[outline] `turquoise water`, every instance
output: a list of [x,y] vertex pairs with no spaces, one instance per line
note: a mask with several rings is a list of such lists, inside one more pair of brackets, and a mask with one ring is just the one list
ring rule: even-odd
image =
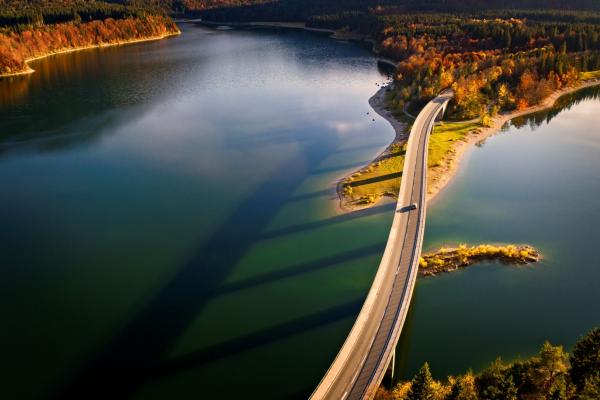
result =
[[[276,31],[217,31],[185,25],[183,36],[157,42],[76,53],[35,62],[32,76],[0,81],[0,249],[0,314],[3,318],[0,339],[5,346],[0,373],[3,398],[133,398],[138,399],[235,398],[241,394],[248,399],[306,398],[317,384],[343,342],[366,295],[384,247],[392,216],[389,204],[359,213],[338,214],[332,187],[338,178],[373,159],[393,138],[391,126],[371,112],[367,100],[387,76],[366,48],[302,32]],[[540,266],[516,269],[489,264],[447,276],[419,280],[407,326],[399,348],[400,376],[408,376],[426,359],[440,376],[480,367],[499,355],[509,358],[533,353],[545,338],[568,345],[598,321],[598,259],[592,246],[598,240],[597,169],[598,131],[593,124],[599,100],[588,99],[538,128],[513,128],[472,151],[455,182],[429,212],[426,237],[428,249],[447,242],[526,242],[540,247],[546,259]]]
[[439,378],[471,368],[482,369],[498,356],[508,360],[534,355],[545,340],[570,348],[579,337],[600,323],[600,257],[595,247],[600,237],[600,203],[596,200],[600,194],[600,127],[597,122],[600,103],[597,89],[590,89],[562,102],[567,106],[516,120],[503,132],[486,140],[484,144],[471,150],[462,164],[457,178],[428,211],[425,250],[431,250],[446,244],[469,243],[526,243],[538,247],[545,259],[534,266],[508,267],[488,262],[468,270],[418,281],[407,328],[399,344],[399,366],[404,378],[413,374],[424,361],[428,361]]

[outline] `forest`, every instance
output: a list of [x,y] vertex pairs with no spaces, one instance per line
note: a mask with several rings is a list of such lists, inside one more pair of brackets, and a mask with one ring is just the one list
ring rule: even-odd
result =
[[48,25],[69,22],[85,22],[108,19],[140,18],[150,15],[166,15],[163,7],[164,3],[149,1],[103,1],[65,0],[61,1],[53,0],[34,0],[30,1],[14,0],[0,0],[0,27],[5,30],[9,28],[13,30],[26,29],[35,26]]
[[215,0],[211,1],[203,0],[182,0],[186,4],[182,8],[190,12],[189,4],[196,4],[193,10],[196,15],[208,20],[233,21],[303,21],[312,16],[334,13],[353,12],[351,11],[366,12],[377,9],[384,9],[397,13],[424,12],[478,12],[486,10],[509,9],[530,10],[534,9],[545,10],[559,9],[566,10],[600,11],[600,2],[593,0],[448,0]]
[[428,363],[424,364],[411,381],[400,382],[390,390],[380,387],[375,400],[595,400],[600,399],[600,329],[596,328],[590,332],[576,343],[571,354],[566,353],[562,346],[554,346],[547,342],[541,348],[537,356],[524,360],[519,360],[512,363],[505,363],[498,359],[480,373],[476,374],[470,371],[460,376],[450,377],[444,382],[433,379]]
[[[452,87],[456,93],[450,111],[450,117],[457,119],[469,119],[537,105],[556,90],[576,84],[580,80],[581,72],[600,70],[600,25],[587,22],[592,16],[586,12],[581,18],[586,22],[578,22],[576,13],[529,12],[545,19],[519,18],[503,11],[500,15],[486,13],[458,16],[447,14],[415,14],[367,16],[362,20],[352,16],[349,26],[374,38],[380,54],[398,61],[398,68],[395,78],[395,90],[390,96],[390,105],[401,111],[409,102],[413,108],[417,108],[445,88]],[[309,21],[312,26],[323,26],[321,19],[317,17]],[[565,17],[573,18],[575,22],[562,22]],[[553,19],[554,14],[560,17],[558,21]]]
[[[202,11],[202,17],[209,20],[224,21],[286,21],[290,20],[303,21],[310,27],[350,31],[374,42],[374,50],[382,56],[392,59],[398,63],[394,89],[388,96],[389,106],[401,113],[406,106],[415,112],[443,89],[452,87],[456,94],[450,108],[449,117],[456,120],[489,119],[499,112],[525,109],[540,103],[555,91],[577,84],[581,78],[594,75],[581,73],[600,70],[600,11],[600,2],[587,0],[561,1],[524,0],[519,2],[438,0],[423,1],[403,0],[281,0],[241,7],[225,7]],[[493,7],[505,6],[499,10]]]
[[456,93],[450,111],[450,117],[457,119],[470,119],[517,109],[523,109],[538,104],[555,91],[578,82],[582,72],[600,70],[600,13],[585,11],[512,10],[493,11],[485,10],[469,14],[425,13],[390,14],[390,10],[383,8],[366,12],[350,12],[310,17],[306,23],[310,26],[337,29],[343,28],[360,33],[375,40],[377,53],[398,61],[398,70],[395,79],[395,89],[389,96],[390,106],[400,111],[409,104],[415,110],[445,88],[452,87]]
[[26,2],[13,0],[5,0],[0,5],[0,75],[28,72],[27,60],[65,50],[133,41],[156,37],[160,37],[180,32],[174,23],[157,4],[111,3],[100,1],[67,0],[59,2],[42,0]]
[[483,11],[467,14],[410,13],[396,15],[386,8],[366,12],[351,12],[309,17],[307,24],[314,27],[352,30],[375,40],[377,53],[398,61],[398,70],[395,79],[395,89],[389,96],[389,105],[399,111],[409,104],[414,110],[445,88],[452,87],[456,93],[449,114],[456,119],[470,119],[516,109],[523,109],[538,104],[558,89],[575,84],[580,80],[581,72],[600,70],[600,14],[587,11],[559,11],[523,10]]

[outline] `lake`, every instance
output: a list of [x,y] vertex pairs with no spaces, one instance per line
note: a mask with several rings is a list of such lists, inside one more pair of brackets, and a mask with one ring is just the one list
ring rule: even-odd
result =
[[[0,80],[0,224],[2,341],[5,345],[1,367],[3,397],[25,399],[77,397],[131,398],[138,399],[243,397],[251,399],[307,398],[341,347],[365,298],[385,245],[394,209],[389,204],[346,215],[336,209],[335,181],[374,158],[394,138],[392,127],[371,111],[367,101],[390,73],[364,47],[311,33],[279,30],[212,30],[183,24],[184,35],[162,41],[69,54],[37,61],[32,76]],[[428,249],[450,242],[525,242],[541,248],[545,261],[533,267],[513,268],[491,264],[432,279],[420,279],[398,352],[399,376],[409,376],[427,359],[438,376],[483,366],[499,355],[508,358],[532,355],[545,339],[568,345],[600,321],[589,305],[600,302],[598,260],[592,244],[597,241],[600,207],[594,199],[599,189],[598,129],[593,126],[599,101],[590,97],[533,130],[533,122],[504,132],[471,151],[455,182],[429,210],[426,243]]]
[[600,315],[595,308],[600,302],[600,256],[594,247],[600,238],[600,203],[596,200],[600,193],[600,126],[597,122],[600,103],[600,90],[597,86],[560,99],[554,109],[515,119],[504,131],[488,139],[480,146],[471,149],[452,184],[429,209],[426,230],[424,250],[432,250],[448,244],[510,243],[531,244],[541,251],[544,260],[532,266],[508,267],[493,263],[482,263],[469,269],[418,281],[407,324],[398,348],[398,366],[405,375],[414,373],[426,359],[430,362],[435,375],[440,378],[470,368],[479,371],[500,355],[505,361],[534,356],[544,341],[565,345],[569,351],[576,340],[600,323]]

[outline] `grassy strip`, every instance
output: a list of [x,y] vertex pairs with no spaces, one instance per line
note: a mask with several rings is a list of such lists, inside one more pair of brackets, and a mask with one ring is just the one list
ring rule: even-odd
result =
[[523,245],[507,245],[503,246],[487,245],[481,245],[470,247],[465,245],[461,245],[456,248],[442,248],[435,252],[423,255],[420,261],[420,274],[427,276],[432,276],[444,272],[450,272],[467,267],[475,263],[482,261],[499,261],[506,264],[520,264],[522,265],[539,261],[540,257],[540,253],[531,246]]
[[[342,183],[342,202],[345,207],[364,207],[374,204],[384,197],[397,198],[400,186],[406,150],[406,142],[393,144],[379,157],[366,167],[346,178]],[[430,171],[442,165],[447,158],[454,153],[454,147],[455,143],[462,140],[471,132],[481,127],[480,122],[453,122],[437,125],[434,129],[429,144],[428,167]]]
[[480,122],[452,122],[448,123],[445,123],[435,126],[429,142],[428,165],[430,169],[441,165],[444,159],[454,151],[454,144],[458,141],[464,140],[465,137],[471,132],[481,127]]
[[391,197],[397,197],[399,190],[404,163],[406,150],[406,143],[395,143],[377,159],[366,167],[356,172],[344,180],[343,185],[343,200],[346,205],[357,206],[367,206],[375,203],[384,196]]

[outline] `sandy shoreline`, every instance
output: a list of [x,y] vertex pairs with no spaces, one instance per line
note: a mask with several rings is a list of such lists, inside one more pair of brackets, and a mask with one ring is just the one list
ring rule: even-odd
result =
[[379,205],[387,200],[385,196],[380,199],[376,203],[363,206],[354,205],[350,206],[344,204],[343,189],[343,185],[345,180],[356,172],[365,168],[372,164],[377,162],[383,158],[390,152],[393,145],[405,142],[408,138],[407,124],[395,118],[390,111],[385,108],[385,101],[386,87],[382,87],[368,100],[369,104],[374,111],[388,122],[393,127],[395,134],[394,138],[390,144],[372,160],[367,163],[363,166],[357,169],[336,178],[335,191],[337,199],[336,204],[336,210],[339,214],[369,208],[376,204]]
[[32,74],[36,71],[30,67],[28,63],[38,60],[46,58],[51,56],[69,53],[86,50],[111,47],[146,42],[160,40],[168,37],[180,35],[181,31],[140,39],[135,39],[122,41],[111,43],[103,43],[95,45],[86,46],[64,49],[48,53],[40,56],[28,58],[24,60],[26,69],[22,71],[12,73],[0,74],[0,78],[12,77],[16,76]]
[[461,141],[457,143],[452,154],[444,160],[441,166],[434,168],[428,172],[428,186],[427,201],[431,202],[436,199],[441,192],[448,186],[456,175],[463,160],[468,150],[478,143],[498,133],[504,126],[508,122],[516,118],[542,111],[553,107],[557,100],[563,96],[586,88],[600,85],[600,79],[583,82],[577,86],[564,88],[555,92],[538,105],[527,108],[527,109],[500,114],[492,119],[492,125],[489,127],[483,127],[474,132],[468,134],[465,141]]
[[[522,110],[501,114],[493,118],[491,126],[479,128],[467,135],[464,141],[457,142],[451,154],[443,160],[442,164],[428,171],[428,186],[427,199],[428,203],[433,202],[438,196],[451,182],[456,175],[463,160],[467,153],[474,145],[499,132],[505,124],[513,119],[551,108],[560,97],[586,88],[600,85],[600,78],[584,82],[577,86],[564,88],[555,92],[538,105]],[[361,170],[369,165],[378,161],[387,154],[394,144],[406,142],[408,135],[407,124],[398,120],[386,109],[384,100],[386,88],[382,88],[368,100],[373,110],[391,124],[395,132],[395,138],[386,149],[368,164],[339,178],[336,183],[336,187],[338,210],[344,212],[350,212],[380,204],[385,197],[373,204],[359,207],[344,205],[343,194],[343,182],[357,171]]]

